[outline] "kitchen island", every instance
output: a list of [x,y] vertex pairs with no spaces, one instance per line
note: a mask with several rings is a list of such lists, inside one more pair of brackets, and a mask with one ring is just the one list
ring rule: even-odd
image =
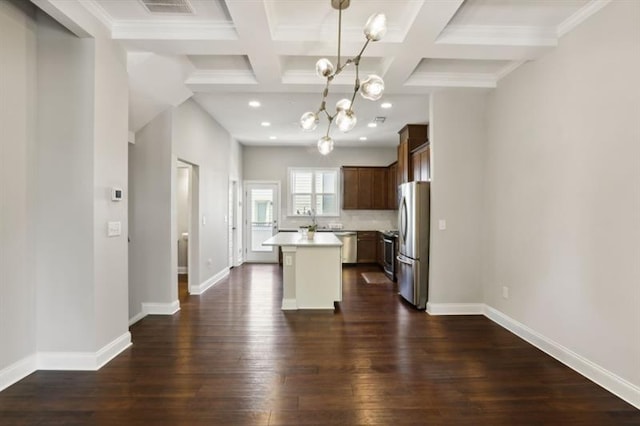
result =
[[266,246],[280,246],[283,253],[283,293],[282,310],[312,309],[334,309],[334,302],[342,301],[342,281],[341,242],[334,234],[329,232],[316,233],[311,241],[301,234],[296,232],[280,232],[262,243]]

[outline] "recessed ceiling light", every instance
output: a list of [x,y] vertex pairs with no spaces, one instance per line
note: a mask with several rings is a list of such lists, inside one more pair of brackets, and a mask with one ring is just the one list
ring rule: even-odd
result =
[[269,139],[271,140],[275,140],[278,138],[275,136],[270,136]]
[[363,136],[359,138],[362,142],[363,141],[367,140],[367,137],[365,136]]
[[271,125],[271,123],[269,122],[263,121],[265,122],[261,122],[261,126],[266,127],[272,126]]
[[250,102],[249,100],[249,106],[255,108],[257,108],[261,106],[261,103],[259,101],[255,100],[251,100]]
[[377,123],[373,122],[371,122],[366,125],[370,128],[374,128],[377,127]]
[[392,107],[392,104],[389,102],[385,102],[380,105],[382,109],[388,109]]

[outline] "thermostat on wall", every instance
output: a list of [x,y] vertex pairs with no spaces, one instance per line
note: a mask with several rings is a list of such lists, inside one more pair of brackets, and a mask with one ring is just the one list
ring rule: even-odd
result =
[[121,201],[123,198],[123,191],[121,188],[113,187],[112,190],[112,201]]

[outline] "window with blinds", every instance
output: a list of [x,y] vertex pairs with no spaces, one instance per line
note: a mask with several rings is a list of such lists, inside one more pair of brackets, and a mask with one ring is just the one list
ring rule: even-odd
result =
[[294,216],[309,216],[313,210],[316,216],[339,216],[338,182],[339,170],[335,169],[299,168],[290,168],[289,173],[289,215]]

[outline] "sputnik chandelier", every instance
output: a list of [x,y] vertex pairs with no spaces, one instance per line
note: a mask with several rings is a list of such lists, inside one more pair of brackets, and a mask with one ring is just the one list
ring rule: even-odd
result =
[[[341,32],[342,10],[349,8],[350,0],[331,0],[332,7],[338,10],[338,38],[337,65],[335,66],[326,58],[319,59],[316,64],[316,72],[319,77],[326,78],[326,84],[322,94],[321,104],[316,112],[310,111],[303,114],[299,122],[303,130],[312,131],[316,129],[319,121],[319,115],[324,112],[328,120],[326,135],[319,139],[317,145],[319,152],[323,155],[327,155],[333,150],[334,142],[330,135],[331,126],[334,120],[339,130],[346,133],[355,127],[357,120],[353,107],[356,95],[359,91],[363,98],[375,101],[381,98],[384,90],[384,82],[382,78],[376,75],[368,75],[364,81],[360,82],[359,75],[359,66],[362,55],[370,42],[379,41],[386,33],[386,15],[379,13],[371,15],[365,24],[364,31],[366,40],[358,55],[341,64]],[[329,91],[329,87],[334,78],[344,70],[350,64],[355,65],[355,81],[353,93],[350,99],[346,98],[339,100],[336,104],[336,112],[332,115],[327,111],[326,101]]]

